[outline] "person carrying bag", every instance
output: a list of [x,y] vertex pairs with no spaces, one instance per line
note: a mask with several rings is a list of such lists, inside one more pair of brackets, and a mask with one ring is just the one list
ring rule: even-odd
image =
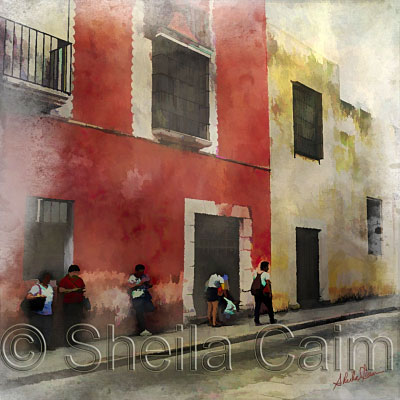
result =
[[[56,350],[52,343],[53,317],[53,311],[52,306],[54,294],[54,290],[50,284],[51,276],[49,272],[45,271],[40,274],[39,279],[39,283],[32,286],[21,305],[21,307],[26,313],[29,318],[29,324],[37,328],[42,334],[46,343],[47,350]],[[35,337],[34,344],[40,349],[42,345]]]
[[20,305],[20,307],[24,314],[29,317],[32,313],[33,312],[42,311],[44,307],[46,296],[42,296],[41,288],[39,284],[34,285],[37,286],[39,291],[39,295],[29,299],[25,296],[23,300]]
[[254,296],[255,302],[254,321],[256,326],[261,325],[259,318],[260,314],[261,304],[265,305],[267,309],[271,324],[278,322],[274,317],[273,307],[272,302],[272,294],[270,276],[268,272],[269,268],[269,263],[266,261],[262,261],[260,264],[261,273],[257,273],[256,277],[254,279],[250,290],[252,295]]

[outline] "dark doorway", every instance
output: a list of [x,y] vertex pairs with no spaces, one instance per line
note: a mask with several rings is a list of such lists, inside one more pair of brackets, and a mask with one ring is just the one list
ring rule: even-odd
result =
[[73,214],[73,202],[63,200],[28,197],[27,204],[25,222],[25,238],[24,245],[23,276],[24,280],[36,279],[42,270],[50,271],[54,279],[58,280],[65,275],[65,267],[72,263],[73,243],[72,244]]
[[300,228],[296,228],[296,254],[297,276],[297,300],[302,308],[307,308],[312,307],[318,304],[319,297],[319,240],[318,235],[320,230],[316,229]]
[[207,306],[205,298],[205,283],[211,275],[216,272],[223,274],[227,274],[229,278],[229,290],[233,297],[238,300],[240,296],[239,281],[239,219],[230,217],[213,216],[201,214],[195,214],[195,263],[194,280],[193,299],[197,317],[207,316]]

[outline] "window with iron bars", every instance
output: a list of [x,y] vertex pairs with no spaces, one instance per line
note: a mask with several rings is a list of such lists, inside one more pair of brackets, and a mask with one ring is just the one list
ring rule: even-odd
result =
[[51,199],[38,199],[37,217],[36,222],[45,223],[68,223],[68,212],[72,212],[68,210],[70,206],[70,202],[66,201],[57,200]]
[[72,44],[69,42],[19,23],[0,16],[0,73],[5,76],[48,88],[68,94],[71,94],[72,66]]
[[292,82],[293,88],[293,111],[294,133],[294,153],[313,159],[320,161],[323,157],[323,135],[322,112],[322,95],[298,82]]
[[152,90],[152,129],[159,128],[175,131],[208,140],[209,110],[209,59],[202,55],[164,37],[158,36],[153,41],[152,63],[153,67]]
[[50,272],[54,279],[59,279],[65,275],[66,267],[72,263],[73,257],[73,201],[33,197],[28,197],[26,205],[24,242],[23,273],[24,280],[36,279],[42,270],[46,270]]

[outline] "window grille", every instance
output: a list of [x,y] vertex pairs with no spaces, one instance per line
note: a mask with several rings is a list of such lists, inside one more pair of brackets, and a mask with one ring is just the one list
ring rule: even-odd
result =
[[323,159],[323,146],[322,111],[322,96],[321,94],[297,82],[293,82],[293,111],[294,133],[294,153],[308,157],[317,160]]
[[368,235],[368,254],[381,255],[382,253],[382,201],[379,199],[367,198],[367,213]]
[[202,138],[208,140],[209,110],[209,59],[202,55],[164,37],[160,36],[153,39],[153,81],[152,128],[162,128]]

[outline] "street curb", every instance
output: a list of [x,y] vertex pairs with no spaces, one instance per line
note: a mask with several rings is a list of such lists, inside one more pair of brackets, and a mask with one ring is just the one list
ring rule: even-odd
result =
[[[383,313],[387,313],[400,310],[400,308],[395,306],[376,310],[361,311],[352,313],[348,313],[337,316],[288,324],[284,325],[292,331],[295,331],[342,321]],[[239,343],[256,339],[259,332],[228,338],[231,344]],[[201,351],[210,348],[204,344],[206,343],[200,343],[196,345],[189,345],[183,346],[183,353],[186,354],[197,347],[197,351]],[[163,351],[161,352],[155,352],[150,355],[153,357],[170,355],[168,351]],[[282,331],[272,330],[269,336],[274,336],[280,334]],[[120,358],[116,358],[115,361],[126,360],[128,357],[122,357]],[[107,356],[100,361],[106,363],[108,360]],[[136,359],[140,361],[140,356],[136,354]],[[277,326],[268,324],[263,327]],[[173,350],[171,349],[171,354]]]
[[[79,375],[107,370],[109,358],[105,357],[100,360],[99,366],[94,371],[76,371],[69,368],[48,372],[44,372],[8,380],[2,385],[6,389],[10,389],[38,383],[45,381],[63,379]],[[393,306],[380,309],[360,311],[343,314],[336,316],[284,325],[292,331],[300,330],[313,327],[320,326],[342,321],[364,317],[366,316],[392,312],[400,310],[400,307]],[[256,339],[259,332],[229,338],[230,343],[233,344],[244,342]],[[197,348],[198,352],[209,348],[205,342],[194,345],[189,345],[183,346],[183,353],[186,354]],[[173,348],[171,352],[167,351],[163,351],[151,353],[151,357],[155,359],[175,356]],[[127,355],[122,357],[115,358],[114,365],[115,368],[126,365],[129,358]],[[282,332],[276,329],[271,331],[270,336],[278,335]],[[140,354],[135,354],[135,362],[141,359]],[[264,325],[267,327],[276,325]]]

